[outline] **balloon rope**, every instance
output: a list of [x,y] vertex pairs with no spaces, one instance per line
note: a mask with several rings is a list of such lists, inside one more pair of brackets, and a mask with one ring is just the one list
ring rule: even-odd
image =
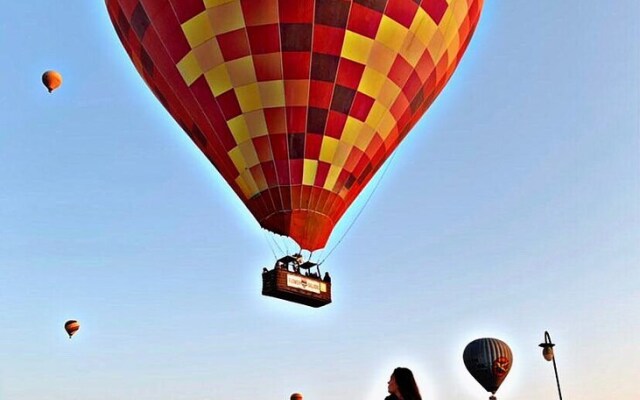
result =
[[287,255],[292,254],[289,252],[288,243],[288,242],[285,238],[284,240],[284,244],[283,242],[285,249]]
[[273,237],[275,242],[280,243],[278,247],[282,254],[290,255],[289,246],[289,241],[288,237],[278,235],[274,234]]
[[343,240],[347,234],[351,229],[368,204],[372,197],[375,192],[379,186],[389,168],[397,153],[394,151],[391,156],[388,163],[384,167],[380,177],[373,188],[373,189],[360,210],[358,212],[353,220],[336,244],[322,260],[318,262],[318,265],[322,265],[325,261],[333,252]]
[[269,235],[266,230],[263,230],[264,236],[267,243],[274,257],[275,261],[277,261],[277,256],[274,249],[269,237]]

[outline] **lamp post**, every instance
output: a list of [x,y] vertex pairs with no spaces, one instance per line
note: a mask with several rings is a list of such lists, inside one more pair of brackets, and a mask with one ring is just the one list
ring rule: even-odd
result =
[[551,340],[549,333],[545,330],[544,337],[544,343],[538,345],[543,348],[542,353],[545,360],[549,361],[553,361],[554,370],[556,379],[559,396],[560,400],[562,400],[562,398],[560,386],[557,369],[554,354],[553,348],[555,345]]

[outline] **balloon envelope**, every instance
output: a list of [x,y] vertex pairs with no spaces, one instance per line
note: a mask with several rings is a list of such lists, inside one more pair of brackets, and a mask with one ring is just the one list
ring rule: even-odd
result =
[[75,320],[70,320],[66,322],[64,326],[65,330],[69,336],[70,339],[79,329],[80,328],[80,324]]
[[473,341],[467,345],[463,353],[463,360],[466,367],[470,373],[487,391],[495,394],[511,369],[512,361],[512,353],[508,345],[504,342],[498,339],[490,338],[481,338]]
[[324,247],[334,226],[377,171],[431,104],[450,78],[463,55],[478,21],[483,0],[236,0],[214,1],[190,0],[106,0],[107,9],[118,36],[138,71],[159,100],[226,180],[264,229],[293,238],[303,249],[312,250]]
[[61,86],[62,82],[62,78],[61,74],[56,71],[50,70],[43,73],[42,77],[42,81],[45,87],[48,89],[49,93]]

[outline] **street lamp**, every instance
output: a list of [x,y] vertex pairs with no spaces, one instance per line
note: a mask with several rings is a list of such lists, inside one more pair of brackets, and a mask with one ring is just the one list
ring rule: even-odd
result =
[[560,386],[557,369],[554,354],[553,348],[555,345],[551,340],[549,333],[545,330],[544,337],[544,343],[538,345],[543,348],[542,353],[545,360],[549,361],[553,361],[554,370],[558,389],[559,396],[560,400],[562,400],[562,398]]

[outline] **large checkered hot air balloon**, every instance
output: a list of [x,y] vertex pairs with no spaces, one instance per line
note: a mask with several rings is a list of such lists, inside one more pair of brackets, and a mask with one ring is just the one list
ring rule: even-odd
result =
[[116,31],[131,60],[154,94],[235,191],[264,229],[293,238],[303,250],[323,249],[334,227],[350,205],[439,94],[455,70],[469,42],[479,17],[483,0],[106,0],[107,9]]

